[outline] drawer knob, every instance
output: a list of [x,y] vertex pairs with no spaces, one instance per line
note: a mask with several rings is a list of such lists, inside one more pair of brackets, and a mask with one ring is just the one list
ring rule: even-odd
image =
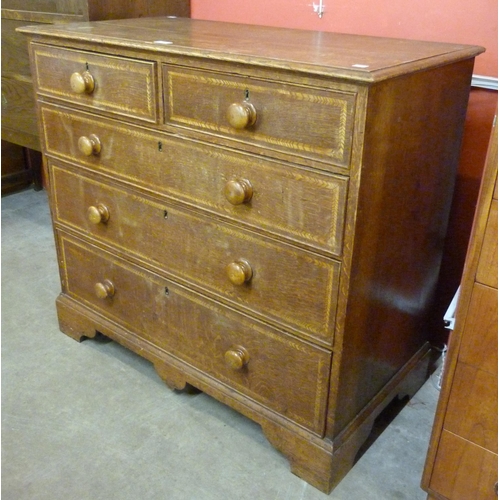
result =
[[226,352],[224,357],[225,359],[226,365],[230,368],[234,370],[241,370],[249,361],[249,355],[245,348],[237,346],[230,349]]
[[101,144],[99,139],[96,135],[92,134],[88,136],[83,136],[79,138],[78,143],[78,148],[80,152],[87,156],[98,155],[101,150]]
[[115,293],[115,288],[112,282],[108,280],[104,280],[103,282],[96,283],[94,287],[95,292],[96,296],[100,299],[104,299],[113,297]]
[[226,269],[229,280],[235,285],[242,285],[246,282],[248,282],[252,279],[253,273],[252,268],[249,262],[243,259],[238,259],[228,265]]
[[248,180],[244,179],[234,179],[227,182],[225,186],[224,193],[226,198],[230,203],[234,205],[238,205],[249,202],[253,195],[253,188],[251,184]]
[[91,94],[94,90],[95,86],[95,82],[93,77],[89,71],[85,71],[82,73],[76,72],[71,75],[70,80],[70,84],[71,88],[75,93],[80,94]]
[[257,114],[254,106],[250,102],[246,101],[243,101],[238,103],[234,103],[230,105],[227,111],[227,118],[230,124],[236,129],[243,129],[251,126],[255,124],[257,118]]
[[105,205],[99,204],[96,206],[90,206],[87,212],[88,218],[91,223],[96,224],[104,223],[108,221],[110,216],[109,209]]

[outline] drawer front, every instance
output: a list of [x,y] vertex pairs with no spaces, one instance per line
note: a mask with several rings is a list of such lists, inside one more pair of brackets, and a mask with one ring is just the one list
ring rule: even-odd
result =
[[[51,171],[56,221],[91,236],[128,254],[133,254],[142,261],[166,272],[171,276],[196,286],[265,319],[284,326],[302,335],[313,337],[327,344],[332,342],[339,277],[339,263],[274,241],[220,222],[171,205],[144,198],[81,176],[52,164]],[[101,222],[99,211],[108,215]],[[94,222],[89,220],[89,208]]]
[[[303,425],[317,434],[323,434],[329,368],[331,354],[327,351],[291,337],[225,308],[184,288],[127,263],[107,253],[70,238],[63,233],[59,233],[64,291],[70,296],[158,347],[260,403]],[[229,368],[226,358],[239,360],[234,352],[244,352],[243,366],[235,363]],[[107,295],[101,293],[105,286],[108,291]]]
[[[347,178],[287,166],[255,156],[240,154],[194,141],[183,140],[164,134],[151,134],[139,128],[123,127],[112,121],[96,120],[87,115],[71,113],[64,109],[44,106],[40,109],[47,153],[71,161],[77,161],[83,166],[148,190],[158,192],[193,206],[205,209],[239,223],[243,223],[335,255],[341,255],[348,182]],[[97,136],[101,147],[100,154],[85,155],[78,148],[79,137]]]
[[498,466],[498,456],[478,446],[447,431],[443,431],[440,441],[436,460],[430,482],[430,488],[445,498],[455,500],[497,500]]
[[[72,104],[151,122],[156,123],[158,117],[156,74],[156,63],[74,50],[51,47],[34,43],[32,47],[36,73],[34,78],[36,91],[40,94],[66,101]],[[88,83],[84,91],[82,79]],[[93,89],[91,92],[92,84],[88,84],[89,80],[93,80]],[[75,74],[81,75],[74,79]]]
[[466,318],[461,343],[459,355],[459,361],[487,372],[493,376],[497,377],[498,371],[498,290],[475,282],[473,289],[470,302],[468,308],[470,311]]
[[[219,73],[189,69],[181,66],[163,65],[163,79],[165,106],[165,123],[223,136],[267,149],[270,154],[274,151],[295,155],[294,161],[302,163],[307,159],[325,162],[323,168],[329,169],[331,164],[348,168],[350,159],[356,95],[352,93],[311,88],[282,83],[235,76],[228,73]],[[232,120],[227,118],[231,106]],[[249,102],[255,112],[248,109]]]
[[498,397],[498,376],[494,375],[464,363],[458,363],[456,369],[444,424],[445,429],[470,441],[490,451],[497,453],[498,432]]

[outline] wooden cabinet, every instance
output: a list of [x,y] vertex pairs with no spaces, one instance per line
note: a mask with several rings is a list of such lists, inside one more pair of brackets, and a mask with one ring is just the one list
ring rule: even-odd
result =
[[429,492],[429,498],[456,500],[466,499],[485,500],[497,498],[498,494],[498,321],[498,193],[497,189],[498,139],[496,122],[491,139],[464,271],[456,316],[455,329],[452,334],[444,379],[422,482],[423,488]]
[[474,60],[481,47],[382,39],[177,19],[159,18],[22,29],[29,36],[43,150],[49,169],[50,196],[63,289],[56,304],[62,331],[78,340],[101,332],[150,360],[168,385],[179,390],[192,384],[258,422],[271,442],[289,458],[293,472],[327,492],[348,472],[377,415],[397,394],[412,394],[425,379],[428,357],[426,321],[438,274]]

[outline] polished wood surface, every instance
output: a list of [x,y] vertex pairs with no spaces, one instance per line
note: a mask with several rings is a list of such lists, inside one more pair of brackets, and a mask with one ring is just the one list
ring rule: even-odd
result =
[[498,133],[496,121],[491,136],[490,144],[462,281],[454,331],[452,332],[444,380],[422,481],[422,485],[432,498],[451,500],[471,499],[494,500],[498,494],[498,261],[497,227],[498,209],[497,175],[498,159]]
[[[66,295],[122,326],[130,332],[141,332],[140,338],[165,351],[217,379],[231,390],[236,390],[320,435],[323,431],[327,392],[324,381],[327,376],[331,355],[329,351],[299,340],[226,308],[171,281],[133,265],[86,243],[60,232],[58,241],[65,264],[63,270]],[[234,369],[240,361],[241,367]],[[240,350],[234,346],[244,346]]]
[[[333,176],[288,164],[284,169],[282,163],[258,156],[252,156],[224,148],[212,147],[208,154],[204,143],[184,140],[177,137],[93,117],[64,108],[45,105],[41,106],[41,125],[47,153],[70,162],[77,162],[82,169],[99,173],[109,179],[120,179],[150,193],[156,193],[215,214],[219,217],[271,234],[279,234],[294,242],[322,252],[339,255],[342,249],[348,186],[348,178],[337,175]],[[103,146],[99,155],[83,156],[78,147],[78,138],[92,134],[99,138]],[[252,183],[252,199],[245,203],[234,205],[235,195],[227,191],[228,184],[234,192],[234,183],[245,184],[245,196],[249,197],[249,188],[244,179]],[[130,154],[131,143],[134,145],[134,155]],[[142,165],[151,165],[145,170]],[[317,216],[321,206],[321,217]]]
[[[292,471],[326,493],[348,472],[376,417],[396,395],[413,394],[425,380],[429,353],[426,323],[439,268],[470,85],[473,57],[483,50],[473,47],[157,18],[23,29],[29,35],[44,150],[48,165],[53,218],[62,278],[62,293],[56,301],[61,330],[77,340],[101,332],[150,360],[169,388],[195,386],[258,422],[271,443],[288,457]],[[71,74],[92,74],[94,91],[78,76],[71,90]]]

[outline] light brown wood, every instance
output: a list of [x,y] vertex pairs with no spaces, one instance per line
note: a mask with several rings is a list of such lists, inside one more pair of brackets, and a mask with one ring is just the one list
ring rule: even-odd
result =
[[487,220],[483,244],[477,271],[477,280],[482,283],[494,288],[498,288],[498,200],[493,200]]
[[251,102],[245,101],[241,101],[230,105],[227,112],[227,118],[230,124],[236,129],[242,129],[253,126],[257,119],[257,113],[255,108]]
[[96,296],[100,299],[105,299],[114,297],[115,292],[115,288],[113,284],[110,280],[104,280],[103,282],[99,282],[95,284],[94,288]]
[[229,280],[235,285],[240,286],[246,283],[250,282],[253,276],[253,271],[251,265],[247,260],[243,259],[238,259],[228,265],[226,269]]
[[497,495],[495,486],[498,480],[498,460],[497,455],[445,430],[442,437],[442,442],[439,449],[435,468],[430,485],[433,491],[440,492],[438,498],[478,500],[495,500]]
[[239,370],[243,369],[245,365],[247,365],[250,360],[250,356],[246,349],[240,346],[235,346],[237,347],[233,347],[226,352],[224,356],[226,364],[233,370]]
[[497,178],[498,150],[497,146],[498,134],[496,120],[491,135],[490,144],[461,285],[460,295],[457,308],[455,328],[451,336],[443,387],[441,392],[422,481],[423,488],[437,498],[447,500],[478,499],[497,499],[498,477],[498,298],[497,282],[498,263],[497,250],[497,201],[495,197]]
[[77,72],[73,73],[70,78],[70,84],[71,88],[75,93],[80,94],[85,94],[83,93],[91,94],[94,90],[95,86],[95,82],[92,74],[88,71],[81,72],[83,73]]
[[[377,416],[395,396],[415,393],[425,379],[429,356],[426,323],[438,274],[457,164],[474,56],[482,51],[480,47],[350,36],[289,30],[158,18],[93,24],[22,29],[29,37],[43,146],[50,175],[52,212],[61,272],[62,292],[56,302],[61,330],[77,340],[99,331],[150,360],[165,383],[175,389],[197,387],[259,423],[270,442],[288,457],[293,472],[328,493],[350,469]],[[70,75],[90,71],[96,82],[92,94],[72,92]],[[101,148],[97,155],[90,135],[98,136]]]
[[224,190],[225,197],[231,204],[236,205],[240,205],[244,203],[248,203],[252,199],[253,193],[253,189],[251,184],[248,180],[244,179],[232,179],[226,183]]
[[109,219],[110,215],[109,209],[105,205],[99,204],[96,206],[90,206],[87,211],[87,215],[90,222],[94,224],[106,223]]
[[[113,121],[91,118],[87,115],[58,107],[50,107],[45,104],[41,108],[41,123],[47,154],[71,162],[77,162],[81,168],[140,187],[144,191],[158,193],[171,199],[182,201],[185,205],[197,207],[240,225],[244,225],[258,231],[284,236],[288,240],[323,253],[339,255],[342,250],[348,183],[348,178],[338,175],[329,175],[291,165],[284,169],[280,162],[261,157],[247,155],[220,147],[212,147],[208,156],[205,144],[155,132],[149,133],[138,127],[120,125]],[[237,206],[230,205],[223,193],[226,183],[235,177],[249,178],[254,189],[251,202]],[[77,146],[78,137],[92,133],[101,138],[103,149],[99,157],[82,155]],[[141,164],[155,164],[156,168],[144,169]],[[135,155],[130,155],[130,146],[133,142]],[[319,207],[323,207],[318,218]],[[115,158],[121,158],[118,165]]]
[[101,151],[101,143],[99,139],[95,134],[92,134],[88,136],[81,136],[78,140],[78,148],[85,156],[98,155]]

